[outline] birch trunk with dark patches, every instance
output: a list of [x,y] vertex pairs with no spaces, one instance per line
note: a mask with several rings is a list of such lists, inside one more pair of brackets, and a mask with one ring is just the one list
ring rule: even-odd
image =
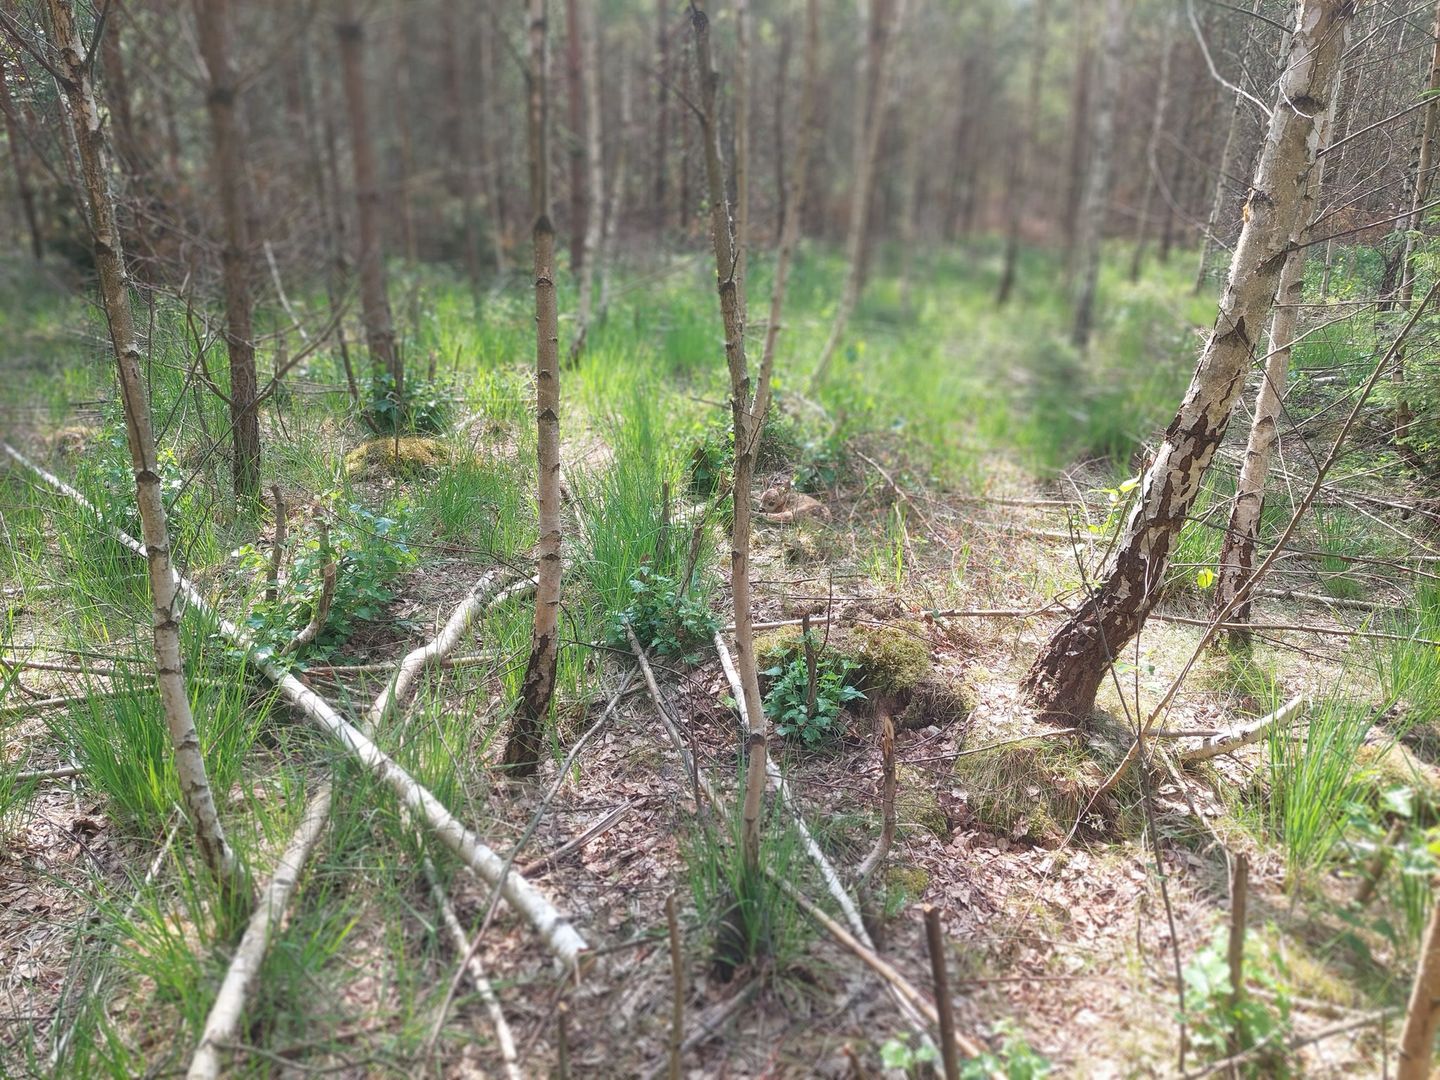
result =
[[153,634],[160,705],[171,738],[182,804],[192,825],[204,863],[224,889],[239,891],[246,887],[243,870],[227,842],[210,786],[185,684],[181,648],[177,576],[171,561],[171,551],[149,404],[136,338],[122,243],[117,224],[102,117],[93,88],[84,45],[69,0],[48,0],[54,55],[77,148],[88,210],[102,304],[114,353],[132,463],[153,608]]
[[1077,272],[1077,285],[1074,298],[1071,340],[1079,351],[1087,349],[1093,329],[1094,312],[1104,230],[1108,212],[1115,130],[1114,118],[1119,93],[1120,57],[1129,5],[1126,0],[1107,0],[1097,82],[1098,99],[1090,141],[1091,148],[1077,224],[1075,265]]
[[527,134],[532,209],[536,321],[536,392],[539,534],[536,601],[532,647],[521,689],[520,702],[505,746],[504,761],[514,775],[532,775],[538,768],[546,719],[553,694],[558,656],[558,616],[561,594],[561,533],[558,312],[554,269],[555,233],[550,217],[547,130],[548,109],[546,0],[529,0],[529,44]]
[[[907,0],[895,0],[881,45],[874,53],[870,80],[873,90],[869,102],[861,84],[856,123],[857,134],[863,129],[862,151],[857,160],[858,169],[852,193],[845,256],[847,270],[844,288],[825,344],[811,379],[812,389],[824,381],[860,296],[869,213],[884,130],[884,120],[893,82],[893,64],[905,18]],[[861,124],[859,115],[868,116],[868,122]]]
[[[1440,3],[1437,4],[1432,30],[1434,41],[1427,83],[1428,103],[1425,108],[1412,186],[1410,211],[1404,221],[1405,235],[1401,267],[1402,279],[1396,299],[1396,308],[1408,312],[1412,302],[1417,272],[1415,242],[1422,224],[1423,210],[1431,191],[1434,147],[1440,113],[1440,37]],[[1391,376],[1397,398],[1394,416],[1394,440],[1402,455],[1413,465],[1420,465],[1420,456],[1408,441],[1414,413],[1406,392],[1406,357],[1403,348],[1396,351]]]
[[590,204],[587,214],[577,302],[576,327],[569,351],[569,361],[574,364],[584,349],[592,317],[596,277],[599,272],[598,262],[605,216],[604,207],[603,151],[599,73],[600,57],[599,24],[592,4],[586,4],[580,17],[579,32],[582,38],[582,79],[586,113],[585,136],[585,157]]
[[222,272],[226,317],[225,335],[230,377],[228,404],[233,448],[232,481],[236,502],[255,503],[261,496],[261,446],[256,398],[258,391],[252,321],[253,305],[250,282],[252,251],[248,217],[243,124],[238,114],[238,89],[230,58],[229,33],[229,0],[194,0],[199,49],[208,75],[207,101],[213,144],[212,181],[219,195],[225,238],[222,254]]
[[367,342],[374,370],[390,374],[395,391],[399,392],[403,379],[389,299],[380,227],[381,195],[378,185],[375,156],[370,128],[364,78],[364,29],[353,0],[345,0],[336,29],[339,46],[344,97],[351,138],[351,150],[356,196],[360,297]]
[[690,15],[694,36],[710,226],[730,383],[735,456],[731,542],[731,566],[737,660],[744,700],[740,703],[747,721],[747,773],[742,808],[742,849],[747,871],[758,872],[762,801],[766,785],[767,727],[759,685],[751,607],[749,572],[751,497],[760,419],[755,414],[744,339],[744,315],[735,274],[737,260],[720,152],[719,116],[717,98],[718,76],[712,61],[709,21],[703,10],[692,4]]
[[38,262],[44,258],[44,238],[37,211],[34,189],[30,179],[30,164],[20,116],[10,93],[6,57],[0,53],[0,112],[3,116],[16,184],[16,192],[19,199],[29,238],[32,256]]
[[1116,551],[1092,596],[1053,633],[1021,684],[1045,719],[1085,723],[1110,662],[1138,631],[1157,600],[1168,559],[1243,388],[1257,338],[1270,309],[1303,205],[1303,195],[1316,159],[1320,122],[1343,51],[1352,0],[1305,0],[1298,8],[1296,27],[1246,209],[1245,220],[1212,330],[1180,407],[1142,479]]
[[[772,292],[761,363],[756,389],[752,418],[757,430],[764,424],[770,402],[770,389],[790,269],[800,232],[803,200],[802,193],[812,153],[819,87],[819,0],[807,0],[805,17],[804,80],[788,194],[782,184],[782,205],[785,209],[772,286]],[[777,153],[782,161],[785,154]]]
[[1007,223],[1002,269],[996,296],[997,306],[1003,306],[1008,302],[1016,280],[1022,221],[1028,205],[1031,192],[1028,182],[1030,149],[1038,137],[1042,82],[1047,45],[1048,0],[1038,0],[1034,16],[1034,28],[1030,48],[1028,80],[1023,130],[1017,133],[1011,145],[1006,195]]
[[1143,264],[1145,251],[1150,233],[1151,206],[1160,174],[1158,151],[1166,120],[1171,89],[1173,53],[1178,19],[1178,6],[1171,6],[1163,24],[1161,60],[1151,126],[1146,145],[1144,166],[1145,178],[1136,226],[1137,232],[1129,272],[1130,281],[1138,281]]
[[[1201,250],[1193,292],[1198,295],[1203,288],[1207,277],[1209,259],[1215,245],[1215,233],[1221,219],[1231,181],[1230,175],[1245,98],[1238,90],[1233,96],[1231,111],[1218,165],[1215,185],[1205,226],[1201,239]],[[1240,56],[1240,73],[1235,85],[1242,86],[1251,61],[1254,37],[1247,24],[1246,34]],[[1250,14],[1253,21],[1258,14],[1263,0],[1253,0]]]

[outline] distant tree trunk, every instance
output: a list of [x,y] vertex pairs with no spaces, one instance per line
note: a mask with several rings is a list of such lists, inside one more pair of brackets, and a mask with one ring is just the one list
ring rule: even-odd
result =
[[613,162],[608,207],[606,211],[599,252],[597,256],[597,274],[600,280],[597,319],[603,322],[610,303],[612,279],[611,269],[614,259],[615,241],[620,221],[623,216],[628,175],[629,148],[634,135],[634,125],[631,84],[631,69],[623,48],[618,65],[620,73],[620,127],[616,141],[617,147]]
[[796,144],[789,183],[791,191],[783,201],[786,211],[776,263],[762,358],[751,419],[757,433],[762,429],[769,409],[773,369],[790,268],[801,228],[802,208],[801,190],[804,185],[812,153],[819,87],[819,0],[806,0],[804,60],[804,83],[796,132]]
[[[471,116],[483,117],[484,108],[474,108],[467,88],[475,79],[462,79],[461,72],[467,58],[474,59],[474,40],[464,32],[471,18],[459,0],[448,0],[444,14],[447,42],[447,56],[445,70],[450,107],[453,111],[454,156],[461,208],[462,226],[462,264],[473,287],[480,279],[480,257],[476,218],[476,168],[471,125]],[[409,109],[414,104],[407,99],[402,106]]]
[[32,256],[38,262],[44,258],[44,238],[37,211],[34,191],[30,180],[29,157],[20,117],[9,90],[7,67],[4,55],[0,53],[0,110],[3,114],[13,169],[16,177],[16,190],[21,206],[29,238]]
[[340,20],[337,24],[345,102],[349,122],[357,208],[358,256],[361,304],[368,346],[374,368],[390,375],[396,393],[402,392],[403,373],[396,343],[387,285],[383,246],[379,228],[381,194],[377,184],[376,165],[368,118],[364,77],[364,30],[353,0],[343,0]]
[[735,276],[742,317],[747,316],[748,310],[746,286],[750,212],[751,76],[750,69],[750,21],[748,0],[735,0],[735,12],[737,23],[737,46],[734,107],[735,143],[735,165],[734,169],[736,200],[734,228],[736,264]]
[[[396,186],[402,249],[406,262],[412,265],[418,261],[418,254],[414,202],[412,187],[415,170],[415,159],[410,112],[414,105],[412,71],[412,45],[410,20],[401,18],[395,28],[398,41],[398,55],[395,60],[394,73],[395,91],[391,104],[399,146],[396,162],[397,181]],[[453,150],[458,156],[460,147],[458,134]]]
[[[1437,122],[1440,117],[1440,3],[1438,3],[1432,30],[1434,38],[1431,63],[1427,84],[1428,103],[1425,108],[1412,187],[1410,211],[1405,221],[1405,235],[1401,268],[1402,280],[1397,294],[1396,307],[1403,311],[1408,310],[1412,302],[1418,267],[1415,260],[1415,239],[1423,224],[1423,208],[1428,200],[1433,180],[1433,161]],[[1409,443],[1409,433],[1414,414],[1406,392],[1406,357],[1403,348],[1396,351],[1391,374],[1397,400],[1394,417],[1394,440],[1402,455],[1413,465],[1420,464],[1419,455]]]
[[1047,44],[1048,0],[1037,0],[1034,16],[1034,29],[1030,46],[1028,81],[1023,129],[1014,135],[1010,149],[1010,165],[1006,193],[1007,225],[1002,270],[996,296],[996,305],[1005,306],[1012,292],[1016,278],[1022,221],[1031,195],[1029,171],[1029,152],[1038,137],[1042,82]]
[[486,116],[496,98],[498,63],[496,55],[493,5],[487,0],[486,7],[492,28],[483,28],[476,19],[474,54],[480,59],[481,67],[475,83],[481,95],[475,107],[476,140],[479,151],[477,166],[480,172],[492,245],[492,257],[497,277],[507,274],[508,266],[505,244],[506,236],[506,219],[504,190],[500,182],[500,165],[503,155],[492,143]]
[[586,220],[589,213],[589,200],[586,189],[586,138],[584,128],[584,108],[582,48],[582,30],[575,0],[565,0],[566,22],[566,79],[568,136],[566,140],[570,178],[569,250],[571,274],[579,276],[585,255],[584,238],[587,232]]
[[178,578],[173,566],[150,410],[136,338],[121,237],[117,226],[101,112],[94,93],[85,47],[68,0],[47,0],[55,59],[78,150],[102,300],[116,363],[153,604],[153,632],[159,697],[172,743],[182,803],[194,829],[203,860],[223,889],[239,894],[246,888],[243,870],[227,843],[210,787],[186,689],[181,648]]
[[1105,224],[1108,212],[1114,138],[1114,116],[1119,94],[1120,52],[1123,43],[1127,10],[1126,0],[1108,0],[1105,11],[1105,29],[1099,62],[1098,99],[1090,140],[1091,152],[1078,219],[1075,265],[1078,277],[1074,301],[1071,341],[1080,351],[1087,349],[1093,329],[1094,311]]
[[504,762],[515,775],[532,775],[538,768],[544,728],[554,690],[558,655],[558,618],[562,577],[559,415],[560,400],[559,373],[558,312],[554,269],[555,233],[550,217],[549,163],[547,139],[548,105],[546,0],[529,0],[529,44],[527,134],[532,212],[537,336],[536,361],[536,395],[539,533],[536,601],[532,647],[521,689],[519,705],[505,747]]
[[229,406],[233,446],[232,479],[236,502],[254,504],[261,495],[261,446],[256,399],[258,392],[252,322],[253,307],[251,284],[252,249],[248,226],[248,195],[245,184],[244,124],[237,115],[239,91],[230,59],[229,30],[229,0],[193,0],[199,46],[208,75],[207,105],[210,118],[213,146],[211,180],[218,192],[225,232],[222,269],[226,316],[225,337],[230,371]]
[[1108,665],[1140,628],[1159,597],[1169,555],[1227,426],[1264,320],[1269,313],[1284,260],[1303,208],[1302,192],[1315,159],[1316,128],[1338,66],[1353,5],[1347,0],[1302,0],[1263,151],[1252,184],[1244,224],[1210,338],[1204,348],[1183,401],[1141,483],[1116,551],[1092,597],[1054,632],[1022,682],[1043,718],[1085,723]]
[[1146,144],[1143,192],[1136,226],[1137,233],[1129,271],[1130,281],[1138,281],[1143,264],[1144,254],[1150,231],[1151,206],[1160,171],[1158,149],[1165,125],[1171,88],[1173,52],[1178,18],[1178,7],[1172,5],[1166,16],[1162,32],[1162,53],[1150,133]]
[[902,311],[909,316],[912,308],[912,284],[918,235],[919,191],[922,177],[921,160],[922,138],[925,127],[923,97],[926,86],[925,80],[913,79],[904,95],[912,107],[900,111],[895,126],[902,143],[898,181],[900,185],[898,235],[900,249],[899,296]]
[[[1238,92],[1233,95],[1232,107],[1218,165],[1215,186],[1204,231],[1201,238],[1201,249],[1194,289],[1196,296],[1201,292],[1206,281],[1209,257],[1213,249],[1215,233],[1225,205],[1237,133],[1241,122],[1244,97]],[[1245,37],[1240,56],[1240,74],[1236,86],[1242,86],[1253,52],[1253,37],[1247,24]],[[1253,0],[1251,11],[1252,21],[1258,14],[1263,0]]]
[[599,24],[592,4],[586,3],[578,30],[582,38],[582,80],[586,107],[585,150],[590,205],[587,212],[577,305],[576,327],[568,358],[573,363],[584,349],[591,320],[595,281],[604,220],[604,190],[601,112]]
[[776,210],[774,222],[774,244],[778,247],[782,241],[784,226],[790,193],[787,188],[785,169],[784,148],[786,144],[785,121],[786,88],[788,84],[792,34],[790,20],[781,21],[779,49],[777,53],[773,123],[773,163],[775,168]]
[[718,76],[712,63],[708,17],[692,3],[690,16],[694,35],[711,234],[730,379],[735,458],[731,544],[731,566],[737,660],[744,700],[739,703],[747,720],[747,774],[742,809],[742,849],[746,871],[758,874],[761,809],[766,782],[767,727],[759,685],[750,597],[749,560],[752,485],[758,429],[745,348],[744,319],[735,272],[737,261],[721,160],[717,96]]
[[859,112],[867,114],[872,122],[862,125],[858,116],[855,125],[857,133],[863,130],[863,149],[852,193],[846,248],[846,281],[827,340],[811,379],[812,389],[823,382],[859,298],[864,248],[869,216],[869,210],[883,133],[883,123],[892,83],[892,65],[904,19],[908,0],[895,0],[884,36],[884,45],[874,58],[873,85],[873,100],[867,103],[865,93],[861,93],[856,107]]
[[[1210,119],[1202,109],[1185,109],[1177,150],[1172,153],[1172,163],[1167,182],[1167,197],[1165,201],[1157,258],[1162,265],[1168,264],[1176,239],[1176,215],[1183,215],[1192,203],[1188,197],[1186,168],[1190,158],[1185,149],[1192,145],[1197,129],[1203,130],[1203,122]],[[1202,99],[1197,87],[1208,78],[1208,72],[1197,74],[1193,69],[1183,92],[1187,101],[1197,102]]]
[[669,220],[668,201],[670,197],[669,171],[669,82],[672,77],[671,73],[667,0],[656,0],[656,31],[657,61],[655,139],[653,162],[653,209],[658,229],[663,229]]
[[1070,137],[1068,171],[1069,185],[1066,193],[1063,223],[1065,235],[1065,264],[1067,288],[1072,280],[1076,265],[1077,232],[1081,219],[1084,186],[1088,175],[1087,164],[1092,127],[1091,114],[1091,87],[1094,64],[1093,35],[1089,13],[1092,0],[1077,0],[1073,6],[1076,22],[1077,48],[1071,95]]

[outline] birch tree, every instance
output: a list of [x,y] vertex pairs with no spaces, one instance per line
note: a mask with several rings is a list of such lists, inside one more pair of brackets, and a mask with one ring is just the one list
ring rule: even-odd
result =
[[1119,91],[1120,57],[1129,5],[1128,0],[1107,0],[1097,83],[1098,100],[1090,139],[1091,151],[1079,212],[1076,245],[1077,286],[1074,299],[1071,341],[1079,350],[1087,349],[1092,334],[1101,249],[1108,210],[1115,128],[1114,119]]
[[761,419],[755,411],[745,345],[744,313],[736,277],[738,262],[721,160],[718,101],[718,76],[712,61],[709,20],[704,11],[692,4],[690,16],[694,37],[710,228],[729,374],[735,455],[731,541],[731,566],[737,660],[743,691],[742,709],[747,722],[747,773],[742,809],[742,848],[747,871],[758,871],[761,809],[766,782],[767,726],[759,685],[750,597],[749,564],[752,484]]
[[379,220],[381,199],[364,82],[364,29],[353,0],[342,0],[341,15],[336,27],[339,46],[344,97],[351,138],[351,152],[356,196],[360,297],[367,342],[374,368],[390,375],[394,392],[403,392],[403,373],[394,333]]
[[547,130],[548,108],[546,0],[529,0],[527,132],[531,200],[536,322],[536,393],[539,538],[536,599],[532,647],[521,689],[520,699],[504,752],[504,762],[515,775],[531,775],[538,769],[544,724],[553,695],[558,655],[558,619],[562,573],[560,509],[559,376],[558,314],[554,269],[555,233],[550,217],[549,166]]
[[1246,206],[1245,219],[1215,321],[1184,398],[1139,486],[1116,550],[1091,596],[1054,632],[1024,678],[1022,686],[1045,718],[1085,722],[1109,663],[1140,629],[1158,598],[1168,558],[1226,428],[1262,326],[1270,310],[1288,249],[1302,210],[1303,192],[1316,158],[1320,122],[1338,66],[1353,5],[1345,0],[1303,0],[1298,8],[1287,61]]
[[211,790],[185,684],[181,648],[178,579],[174,569],[146,385],[141,368],[122,242],[117,224],[102,113],[95,96],[90,61],[69,0],[47,0],[56,57],[56,67],[75,142],[86,200],[101,299],[115,361],[133,470],[152,601],[152,624],[160,705],[171,739],[182,804],[192,825],[203,861],[224,890],[238,893],[246,888],[244,871],[227,842]]
[[252,260],[243,126],[238,114],[238,87],[230,57],[229,0],[193,0],[198,41],[208,80],[206,97],[213,147],[212,181],[219,196],[225,238],[222,253],[222,274],[226,316],[225,335],[230,379],[227,394],[232,440],[232,485],[237,502],[255,503],[261,491],[261,445],[256,397],[258,392],[252,322],[253,304],[250,281]]

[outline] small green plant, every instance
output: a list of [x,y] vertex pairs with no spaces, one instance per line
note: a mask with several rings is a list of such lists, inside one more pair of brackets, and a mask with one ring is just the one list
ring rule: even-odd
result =
[[1237,1052],[1256,1051],[1236,1067],[1247,1077],[1281,1078],[1293,1075],[1282,1046],[1290,1028],[1290,997],[1283,960],[1278,951],[1270,950],[1253,937],[1247,940],[1245,969],[1248,982],[1255,983],[1267,993],[1264,1001],[1244,992],[1236,999],[1232,990],[1224,931],[1218,932],[1211,943],[1197,953],[1182,972],[1186,991],[1186,1019],[1192,1046],[1208,1060],[1220,1060]]
[[808,644],[814,658],[814,680],[812,685],[810,665],[803,642],[800,651],[789,660],[766,669],[764,675],[773,680],[764,702],[766,713],[772,719],[777,733],[786,739],[797,739],[808,748],[818,746],[836,733],[840,713],[849,702],[864,698],[865,694],[847,681],[857,668],[852,661],[825,652],[811,635]]
[[406,377],[398,391],[393,377],[388,372],[377,374],[372,381],[370,399],[365,408],[365,417],[378,434],[410,433],[440,434],[449,426],[458,398],[452,387],[444,383],[430,381],[412,376]]
[[934,1063],[939,1056],[934,1045],[927,1041],[914,1046],[909,1032],[890,1037],[880,1047],[881,1064],[887,1069],[903,1070],[907,1076],[918,1077],[921,1073],[921,1066]]
[[[336,564],[336,583],[326,627],[304,654],[310,659],[329,657],[351,635],[356,622],[378,619],[393,596],[392,582],[417,560],[408,543],[412,528],[408,509],[393,511],[393,516],[377,513],[355,503],[347,504],[325,542],[318,524],[310,522],[293,548],[293,558],[282,594],[274,600],[256,603],[246,621],[265,655],[281,650],[305,624],[321,594],[324,568],[332,558]],[[270,554],[248,544],[233,553],[243,571],[261,580],[269,564]]]
[[998,1074],[1010,1080],[1038,1080],[1051,1074],[1053,1067],[1050,1061],[1032,1048],[1011,1021],[1002,1020],[996,1023],[995,1028],[1002,1041],[999,1051],[988,1051],[961,1064],[960,1073],[961,1080],[986,1080]]
[[672,578],[642,566],[630,580],[631,604],[612,619],[610,638],[617,645],[628,645],[626,627],[632,629],[643,647],[660,655],[678,657],[688,664],[698,662],[698,646],[710,641],[720,624],[695,586],[684,589]]

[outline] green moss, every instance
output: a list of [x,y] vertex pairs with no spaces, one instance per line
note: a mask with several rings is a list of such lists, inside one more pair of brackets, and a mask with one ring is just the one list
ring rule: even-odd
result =
[[950,832],[949,819],[940,806],[938,798],[933,790],[933,778],[925,771],[918,768],[900,765],[897,770],[896,818],[898,830],[902,833],[922,829],[942,840],[948,839]]
[[762,671],[768,667],[789,662],[801,649],[801,629],[797,626],[785,626],[758,633],[755,637],[755,651],[759,667]]
[[346,472],[352,477],[361,476],[373,477],[386,476],[409,478],[434,473],[450,462],[452,455],[450,447],[444,442],[436,439],[416,436],[407,436],[399,439],[385,438],[368,441],[348,453],[345,459]]
[[903,695],[912,693],[931,676],[934,667],[928,642],[914,623],[857,630],[858,646],[854,657],[861,670],[862,688],[869,694]]
[[912,865],[891,865],[886,872],[886,887],[892,895],[898,894],[908,900],[915,900],[923,895],[931,879],[929,872],[920,867]]

